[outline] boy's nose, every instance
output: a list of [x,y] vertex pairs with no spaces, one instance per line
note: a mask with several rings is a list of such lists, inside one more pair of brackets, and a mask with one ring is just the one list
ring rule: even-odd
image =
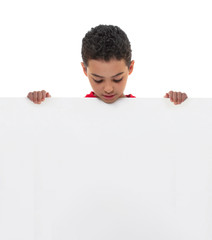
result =
[[104,92],[107,94],[109,94],[113,92],[113,88],[110,86],[108,86],[104,88]]

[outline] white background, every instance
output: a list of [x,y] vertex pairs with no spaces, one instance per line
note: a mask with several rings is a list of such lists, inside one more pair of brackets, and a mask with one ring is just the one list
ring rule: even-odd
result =
[[26,97],[29,91],[47,90],[54,97],[83,97],[92,90],[90,84],[81,67],[81,47],[82,39],[88,30],[100,24],[108,24],[117,25],[125,31],[131,43],[132,49],[132,58],[135,62],[133,74],[129,76],[127,85],[124,94],[130,93],[138,97],[163,97],[165,93],[171,90],[176,91],[186,92],[189,97],[211,97],[212,63],[212,4],[211,0],[155,0],[141,1],[133,0],[129,1],[119,0],[96,1],[92,0],[70,1],[38,0],[34,1],[24,0],[0,0],[0,97]]

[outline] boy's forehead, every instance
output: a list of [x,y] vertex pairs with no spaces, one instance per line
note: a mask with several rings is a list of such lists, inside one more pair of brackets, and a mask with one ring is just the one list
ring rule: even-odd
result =
[[91,59],[90,61],[89,59],[88,67],[90,70],[91,71],[112,71],[123,70],[127,67],[124,60],[119,60],[113,59],[109,61],[99,60]]

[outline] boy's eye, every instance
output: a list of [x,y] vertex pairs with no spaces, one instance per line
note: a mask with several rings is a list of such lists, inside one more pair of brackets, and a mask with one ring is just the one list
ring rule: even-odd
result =
[[[96,81],[98,80],[92,79],[97,83],[101,83],[103,80]],[[118,80],[114,80],[115,82],[119,82],[124,78],[122,78]]]

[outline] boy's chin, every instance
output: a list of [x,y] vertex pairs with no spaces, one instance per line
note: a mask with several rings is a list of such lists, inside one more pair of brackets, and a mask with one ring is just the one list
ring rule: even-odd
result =
[[103,99],[105,98],[101,99],[106,103],[111,104],[109,103],[114,103],[117,99],[116,98],[112,99]]

